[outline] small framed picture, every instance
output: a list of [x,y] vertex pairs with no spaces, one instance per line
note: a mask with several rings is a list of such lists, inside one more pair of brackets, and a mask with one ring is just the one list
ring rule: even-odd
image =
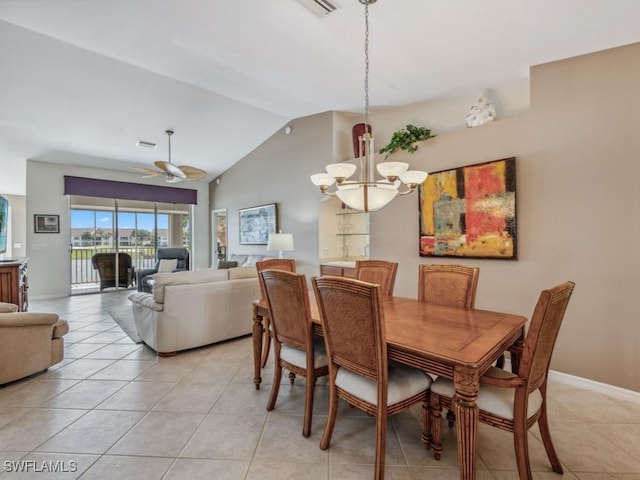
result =
[[59,226],[59,215],[46,215],[34,214],[34,233],[60,233]]

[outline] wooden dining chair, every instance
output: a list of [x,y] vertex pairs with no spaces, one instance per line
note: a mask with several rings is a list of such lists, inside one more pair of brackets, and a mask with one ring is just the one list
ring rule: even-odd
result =
[[[469,309],[474,308],[479,272],[479,268],[457,265],[437,264],[420,264],[419,269],[419,282],[418,299],[423,302]],[[447,414],[450,428],[455,421],[455,415],[450,409]],[[498,359],[496,365],[500,368],[504,367],[505,357],[503,353]]]
[[419,269],[419,282],[418,299],[423,302],[469,309],[474,308],[479,272],[479,268],[456,265],[434,265],[420,264]]
[[[419,282],[418,299],[423,302],[469,309],[474,308],[479,272],[479,268],[458,265],[436,264],[420,264],[419,269]],[[455,415],[451,409],[447,413],[447,419],[451,428],[455,421]],[[504,353],[497,361],[497,366],[503,367],[505,359]]]
[[[256,269],[258,273],[261,293],[261,302],[266,303],[266,298],[263,283],[259,274],[262,270],[271,269],[292,272],[296,272],[295,260],[291,259],[283,259],[275,258],[256,262]],[[264,318],[263,346],[262,350],[263,354],[261,361],[261,365],[263,369],[266,364],[270,350],[271,340],[271,331],[268,318]]]
[[323,340],[313,335],[312,320],[310,311],[309,296],[306,280],[304,274],[275,270],[264,270],[260,272],[270,315],[273,335],[275,366],[273,384],[267,410],[271,411],[275,407],[280,385],[283,368],[306,378],[303,429],[303,436],[310,436],[312,417],[314,389],[317,377],[328,375],[328,361]]
[[393,293],[397,271],[398,263],[381,260],[357,260],[355,267],[355,278],[362,281],[381,285],[383,295],[388,296],[393,296]]
[[386,446],[387,417],[407,409],[418,402],[423,404],[423,433],[427,434],[428,408],[428,390],[432,379],[422,371],[388,361],[384,317],[380,304],[382,295],[381,286],[343,277],[324,276],[312,279],[323,330],[326,348],[329,359],[329,384],[330,388],[329,411],[320,446],[323,450],[329,447],[335,424],[339,398],[375,417],[376,427],[375,480],[384,479],[385,450]]
[[[522,349],[521,359],[517,375],[495,367],[490,368],[481,379],[481,385],[477,401],[479,412],[479,421],[513,433],[516,459],[520,480],[532,480],[528,450],[528,430],[537,422],[546,452],[554,472],[563,473],[562,467],[554,448],[550,434],[547,416],[547,378],[550,361],[559,329],[574,286],[574,282],[566,282],[553,288],[542,291],[537,302]],[[435,458],[439,460],[442,453],[442,424],[441,411],[442,407],[451,408],[455,390],[452,380],[437,378],[431,388],[430,404],[432,447]]]

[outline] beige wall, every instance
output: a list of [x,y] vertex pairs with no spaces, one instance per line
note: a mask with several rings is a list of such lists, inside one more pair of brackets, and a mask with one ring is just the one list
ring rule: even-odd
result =
[[[399,261],[396,294],[417,297],[417,264],[422,263],[457,263],[481,267],[476,307],[531,315],[540,290],[570,279],[577,284],[562,327],[552,363],[554,370],[640,392],[640,324],[634,298],[640,283],[636,265],[640,265],[638,249],[634,248],[640,233],[640,204],[636,191],[640,182],[640,43],[628,46],[531,68],[531,104],[528,110],[523,96],[508,92],[505,98],[516,108],[498,110],[499,120],[473,129],[464,129],[464,115],[475,98],[469,98],[464,111],[458,98],[450,103],[461,123],[454,129],[454,117],[442,101],[429,102],[373,113],[371,120],[379,149],[394,132],[408,123],[430,126],[440,136],[422,143],[415,154],[394,154],[395,160],[408,160],[413,168],[435,171],[513,156],[517,158],[518,261],[420,258],[418,252],[418,198],[415,194],[397,199],[384,209],[371,215],[371,257]],[[342,137],[327,130],[331,122],[312,123],[309,118],[299,121],[310,143],[285,143],[291,139],[275,136],[226,173],[226,189],[211,189],[214,208],[250,206],[277,200],[285,216],[284,230],[295,232],[297,249],[292,256],[307,266],[305,273],[318,273],[312,266],[317,260],[317,203],[321,198],[307,178],[329,160],[330,142]],[[446,121],[436,128],[435,114],[441,112]],[[238,227],[230,235],[233,253]],[[299,237],[309,244],[298,251]],[[495,92],[494,103],[501,104],[500,92]],[[237,216],[230,210],[232,227]],[[333,126],[344,128],[342,119]],[[305,130],[319,127],[313,135]]]
[[297,270],[308,275],[316,275],[318,271],[318,205],[321,195],[310,182],[309,175],[324,170],[324,165],[334,161],[334,155],[332,137],[334,129],[334,113],[328,112],[298,119],[288,124],[293,128],[290,135],[284,134],[284,128],[280,130],[259,147],[219,177],[220,183],[210,182],[211,209],[228,209],[228,254],[256,254],[277,256],[278,252],[267,252],[266,245],[239,245],[238,209],[273,203],[277,204],[278,228],[294,236],[295,252],[286,252],[285,257],[297,259]]

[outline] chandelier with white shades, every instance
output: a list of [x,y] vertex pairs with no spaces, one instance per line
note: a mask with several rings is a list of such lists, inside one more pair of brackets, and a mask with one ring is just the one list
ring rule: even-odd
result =
[[[360,161],[360,181],[347,180],[356,172],[356,165],[349,163],[335,163],[326,166],[326,173],[313,174],[310,179],[325,195],[336,196],[351,209],[366,212],[376,211],[386,206],[398,195],[405,195],[415,190],[417,186],[424,182],[428,174],[422,171],[408,170],[410,164],[403,162],[384,162],[377,164],[377,170],[384,179],[376,180],[374,171],[375,163],[374,141],[368,120],[369,112],[369,89],[368,85],[369,73],[369,5],[373,4],[378,0],[359,0],[365,7],[365,41],[364,45],[365,59],[365,109],[364,134],[358,137],[358,157]],[[327,189],[335,182],[337,191],[331,192]],[[408,188],[403,191],[399,190],[403,184]]]

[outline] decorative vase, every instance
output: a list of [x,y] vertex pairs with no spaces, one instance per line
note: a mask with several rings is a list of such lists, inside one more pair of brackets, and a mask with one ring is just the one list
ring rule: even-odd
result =
[[474,103],[466,117],[467,126],[471,128],[479,126],[494,120],[496,116],[496,111],[492,104],[482,96]]
[[367,130],[369,134],[372,134],[372,128],[370,123],[365,131],[365,123],[358,123],[353,126],[352,131],[352,139],[354,151],[354,157],[359,158],[359,139],[365,132]]

